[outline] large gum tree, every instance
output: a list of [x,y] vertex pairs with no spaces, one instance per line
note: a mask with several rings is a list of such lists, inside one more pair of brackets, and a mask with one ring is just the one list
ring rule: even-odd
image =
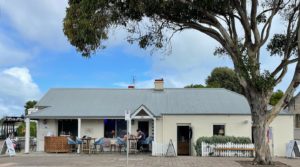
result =
[[[216,53],[228,55],[232,61],[240,83],[242,85],[244,94],[250,105],[254,132],[255,150],[255,154],[254,163],[263,164],[268,164],[272,163],[269,147],[266,138],[266,134],[270,124],[282,109],[287,106],[300,82],[299,41],[300,34],[299,25],[299,0],[266,0],[264,1],[252,0],[136,0],[69,0],[69,5],[64,22],[64,32],[71,44],[75,46],[84,57],[88,57],[95,52],[104,48],[103,42],[109,38],[109,30],[121,27],[128,31],[128,42],[132,43],[137,42],[141,48],[146,48],[163,49],[168,48],[169,42],[172,37],[175,33],[191,29],[203,33],[217,41],[221,46],[217,48]],[[295,64],[295,69],[289,69],[289,72],[294,74],[292,79],[279,102],[270,110],[267,106],[275,86],[280,83],[288,71],[288,69],[291,64]],[[275,67],[273,71],[268,71],[261,69],[261,59],[266,56],[280,56],[281,60]],[[280,17],[285,30],[270,37],[270,30],[274,25],[273,21],[275,17]],[[266,55],[260,55],[261,51],[266,45],[270,54]]]

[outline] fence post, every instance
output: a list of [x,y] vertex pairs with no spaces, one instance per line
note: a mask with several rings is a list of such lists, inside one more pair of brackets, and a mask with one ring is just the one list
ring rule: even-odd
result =
[[204,142],[202,142],[201,145],[201,156],[204,156],[204,149],[203,151],[204,147]]

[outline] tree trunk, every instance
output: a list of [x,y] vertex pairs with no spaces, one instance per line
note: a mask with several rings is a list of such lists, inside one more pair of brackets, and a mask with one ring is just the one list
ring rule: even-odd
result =
[[272,159],[267,136],[267,132],[269,128],[269,124],[267,120],[267,107],[268,103],[266,103],[266,98],[254,98],[251,107],[253,126],[253,134],[255,149],[255,153],[254,164],[262,164],[260,165],[272,164]]

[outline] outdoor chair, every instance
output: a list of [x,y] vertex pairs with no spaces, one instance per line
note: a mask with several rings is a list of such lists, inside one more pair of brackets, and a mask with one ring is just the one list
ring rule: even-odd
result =
[[151,145],[153,140],[153,136],[148,136],[144,141],[143,140],[141,144],[143,145],[140,147],[140,151],[142,152],[151,150],[150,149],[150,145]]
[[36,151],[37,146],[37,142],[36,138],[34,138],[30,140],[30,147],[32,151]]
[[99,138],[95,140],[94,145],[93,152],[97,152],[98,151],[97,147],[99,144],[100,149],[99,147],[99,152],[103,152],[104,138]]
[[117,141],[116,142],[118,146],[120,153],[121,153],[122,149],[123,147],[126,152],[126,141],[125,141],[119,137],[117,137]]
[[70,152],[76,151],[76,147],[77,143],[72,139],[69,137],[67,138],[68,144],[70,147]]
[[111,144],[111,142],[109,138],[104,138],[103,141],[102,148],[103,146],[103,151],[105,151],[104,147],[105,148],[109,148],[107,149],[110,150]]

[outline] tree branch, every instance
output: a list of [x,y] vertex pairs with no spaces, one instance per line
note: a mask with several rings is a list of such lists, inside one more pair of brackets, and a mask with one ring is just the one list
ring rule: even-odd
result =
[[253,32],[255,40],[255,43],[259,43],[260,39],[260,36],[257,25],[257,13],[258,1],[256,0],[252,0],[251,13],[251,28]]
[[282,69],[286,67],[290,64],[296,63],[298,60],[297,58],[289,60],[283,59],[276,69],[271,73],[271,76],[275,77]]
[[240,21],[245,31],[245,41],[246,45],[250,45],[252,43],[251,36],[251,30],[250,25],[248,21],[247,13],[246,8],[246,4],[245,0],[244,0],[241,2],[238,0],[233,0],[235,6],[240,16]]
[[[261,42],[260,46],[264,45],[264,44],[267,40],[269,36],[271,26],[272,22],[274,16],[278,11],[280,4],[278,4],[277,8],[274,0],[274,7],[272,8],[272,12],[267,21],[264,25],[261,32],[261,40],[260,44]],[[265,34],[266,32],[266,36]]]
[[268,123],[271,123],[274,119],[279,113],[281,110],[287,106],[289,102],[292,98],[295,90],[298,86],[300,82],[300,64],[299,59],[296,67],[294,75],[292,80],[288,87],[283,96],[278,102],[272,109],[271,112],[268,113],[267,117]]
[[[293,78],[283,96],[278,102],[272,109],[270,113],[268,113],[267,117],[268,123],[271,123],[274,119],[280,112],[282,109],[286,107],[291,99],[292,99],[295,89],[299,86],[300,82],[300,41],[300,21],[298,20],[297,26],[297,30],[298,48],[298,52],[297,63],[294,74]],[[298,14],[298,17],[300,17],[300,11]]]

